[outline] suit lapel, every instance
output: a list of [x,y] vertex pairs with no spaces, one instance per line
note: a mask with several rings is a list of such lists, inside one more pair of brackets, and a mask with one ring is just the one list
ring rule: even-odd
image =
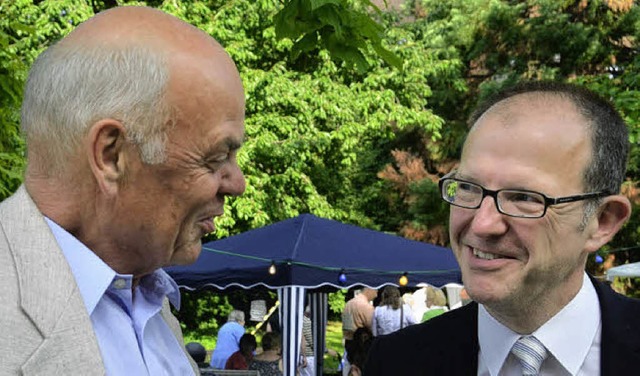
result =
[[454,365],[456,374],[467,375],[477,374],[478,364],[479,345],[478,336],[478,303],[472,302],[465,306],[457,309],[462,310],[460,324],[455,334],[459,336],[458,341],[456,360]]
[[195,374],[198,375],[199,373],[199,368],[197,364],[191,356],[187,351],[184,345],[184,340],[182,335],[182,331],[179,323],[175,316],[172,314],[168,298],[165,297],[161,311],[161,315],[165,322],[179,342],[186,357],[194,370]]
[[[0,211],[0,218],[11,218],[1,222],[10,246],[10,251],[15,262],[20,292],[20,303],[23,309],[43,336],[43,344],[33,355],[25,366],[29,369],[29,364],[37,365],[40,373],[47,364],[52,364],[51,370],[60,371],[59,365],[65,362],[64,356],[66,352],[73,357],[69,359],[76,367],[81,363],[78,359],[89,360],[94,372],[102,366],[100,353],[90,320],[69,266],[46,222],[22,185],[15,194],[4,202]],[[59,350],[68,345],[70,350]]]
[[[474,301],[464,306],[448,312],[430,320],[438,327],[436,336],[424,336],[424,343],[427,350],[422,351],[426,359],[429,353],[438,354],[432,358],[436,361],[432,364],[425,364],[426,369],[433,369],[433,364],[438,364],[439,369],[432,373],[438,375],[473,375],[477,374],[479,346],[478,337],[478,305]],[[434,337],[439,338],[434,341]]]

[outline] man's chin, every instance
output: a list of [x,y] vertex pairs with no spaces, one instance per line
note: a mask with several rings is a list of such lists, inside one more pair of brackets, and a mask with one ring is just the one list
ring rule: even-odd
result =
[[171,260],[171,265],[188,265],[194,263],[199,257],[201,253],[202,249],[201,241],[199,241],[187,249],[183,248],[176,251],[173,256]]

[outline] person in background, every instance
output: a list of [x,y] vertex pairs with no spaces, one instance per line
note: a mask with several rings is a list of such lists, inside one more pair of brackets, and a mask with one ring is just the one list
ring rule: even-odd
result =
[[255,336],[249,333],[244,333],[240,339],[239,344],[239,350],[233,353],[227,360],[225,365],[225,369],[230,370],[247,370],[249,365],[253,358],[257,347],[257,342]]
[[622,118],[608,101],[577,85],[552,82],[528,82],[500,92],[479,106],[471,117],[471,128],[463,147],[459,168],[440,178],[441,198],[451,205],[449,229],[452,249],[459,263],[465,288],[473,302],[421,324],[379,339],[373,344],[365,371],[368,376],[397,374],[408,375],[432,374],[437,375],[625,375],[637,373],[640,366],[640,301],[620,295],[585,272],[586,260],[613,238],[630,216],[631,206],[628,198],[619,193],[624,178],[629,147],[628,130]]
[[373,338],[372,332],[366,328],[358,328],[354,334],[353,340],[349,342],[347,349],[348,353],[348,359],[350,366],[348,376],[362,376],[364,372],[362,372]]
[[427,310],[423,315],[421,322],[426,321],[442,314],[448,311],[448,309],[446,305],[447,301],[444,293],[441,289],[437,289],[431,286],[427,286],[426,301]]
[[408,326],[416,323],[414,318],[413,313],[408,305],[404,304],[398,288],[394,286],[385,286],[382,292],[382,298],[379,306],[375,308],[372,323],[372,332],[373,336],[385,335],[391,333]]
[[249,366],[249,370],[257,370],[260,372],[260,376],[283,376],[283,368],[281,352],[281,336],[276,332],[268,332],[263,335],[261,343],[262,347],[262,352],[256,355],[250,363]]
[[215,230],[213,218],[224,214],[225,197],[240,195],[245,189],[244,178],[235,156],[244,139],[244,90],[237,68],[221,45],[206,33],[162,11],[145,7],[116,7],[93,16],[39,55],[31,68],[24,91],[21,125],[26,140],[27,160],[23,185],[0,205],[0,333],[0,374],[97,375],[190,375],[199,371],[185,350],[180,327],[169,306],[179,307],[180,293],[175,282],[161,269],[165,266],[194,263],[201,251],[201,237]]
[[212,354],[211,361],[210,363],[212,368],[219,369],[224,369],[227,361],[231,355],[240,349],[240,340],[245,332],[245,316],[243,311],[237,310],[233,310],[229,313],[227,321],[219,330],[215,348]]
[[205,361],[207,354],[206,350],[203,345],[197,342],[190,342],[185,345],[186,350],[193,360],[195,361],[199,368],[203,369],[205,368],[209,368],[209,364]]
[[347,375],[349,371],[349,364],[347,354],[347,343],[353,339],[353,335],[358,328],[366,328],[371,332],[374,311],[374,307],[371,302],[377,297],[377,290],[366,287],[362,290],[346,303],[342,315],[342,321],[343,339],[345,348],[345,352],[343,356],[343,376]]
[[300,376],[315,376],[316,374],[314,344],[312,322],[310,316],[311,315],[310,306],[307,305],[304,312],[302,330],[301,353],[301,365],[299,369],[300,373]]

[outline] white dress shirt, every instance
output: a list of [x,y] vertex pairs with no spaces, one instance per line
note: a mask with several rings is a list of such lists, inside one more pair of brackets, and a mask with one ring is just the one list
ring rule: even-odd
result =
[[[540,376],[563,376],[568,375],[577,376],[600,375],[601,321],[599,302],[595,289],[585,272],[582,286],[577,295],[564,308],[532,334],[545,345],[549,355],[542,365],[540,372]],[[492,317],[483,306],[479,304],[478,321],[478,336],[480,348],[478,356],[478,376],[522,376],[522,371],[519,361],[510,351],[515,342],[521,335],[511,330]]]
[[183,348],[160,314],[165,296],[175,306],[179,309],[180,297],[178,286],[162,269],[140,279],[134,295],[132,287],[133,275],[119,275],[76,238],[50,219],[45,218],[70,266],[91,321],[100,349],[107,375],[193,375],[194,371]]

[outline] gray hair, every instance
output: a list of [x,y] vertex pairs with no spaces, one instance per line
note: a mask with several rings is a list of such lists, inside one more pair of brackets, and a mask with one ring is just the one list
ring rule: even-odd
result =
[[245,320],[245,316],[243,311],[237,310],[232,310],[229,314],[227,322],[244,322]]
[[40,159],[47,162],[50,173],[57,173],[63,170],[69,156],[76,151],[82,139],[92,124],[101,119],[110,118],[120,121],[124,124],[128,141],[138,146],[141,159],[148,164],[162,163],[165,159],[166,132],[170,122],[170,111],[165,96],[169,79],[169,70],[164,56],[160,51],[137,44],[123,45],[70,43],[56,43],[40,55],[33,64],[25,88],[21,116],[22,129],[26,137],[28,150],[31,144],[37,144]]

